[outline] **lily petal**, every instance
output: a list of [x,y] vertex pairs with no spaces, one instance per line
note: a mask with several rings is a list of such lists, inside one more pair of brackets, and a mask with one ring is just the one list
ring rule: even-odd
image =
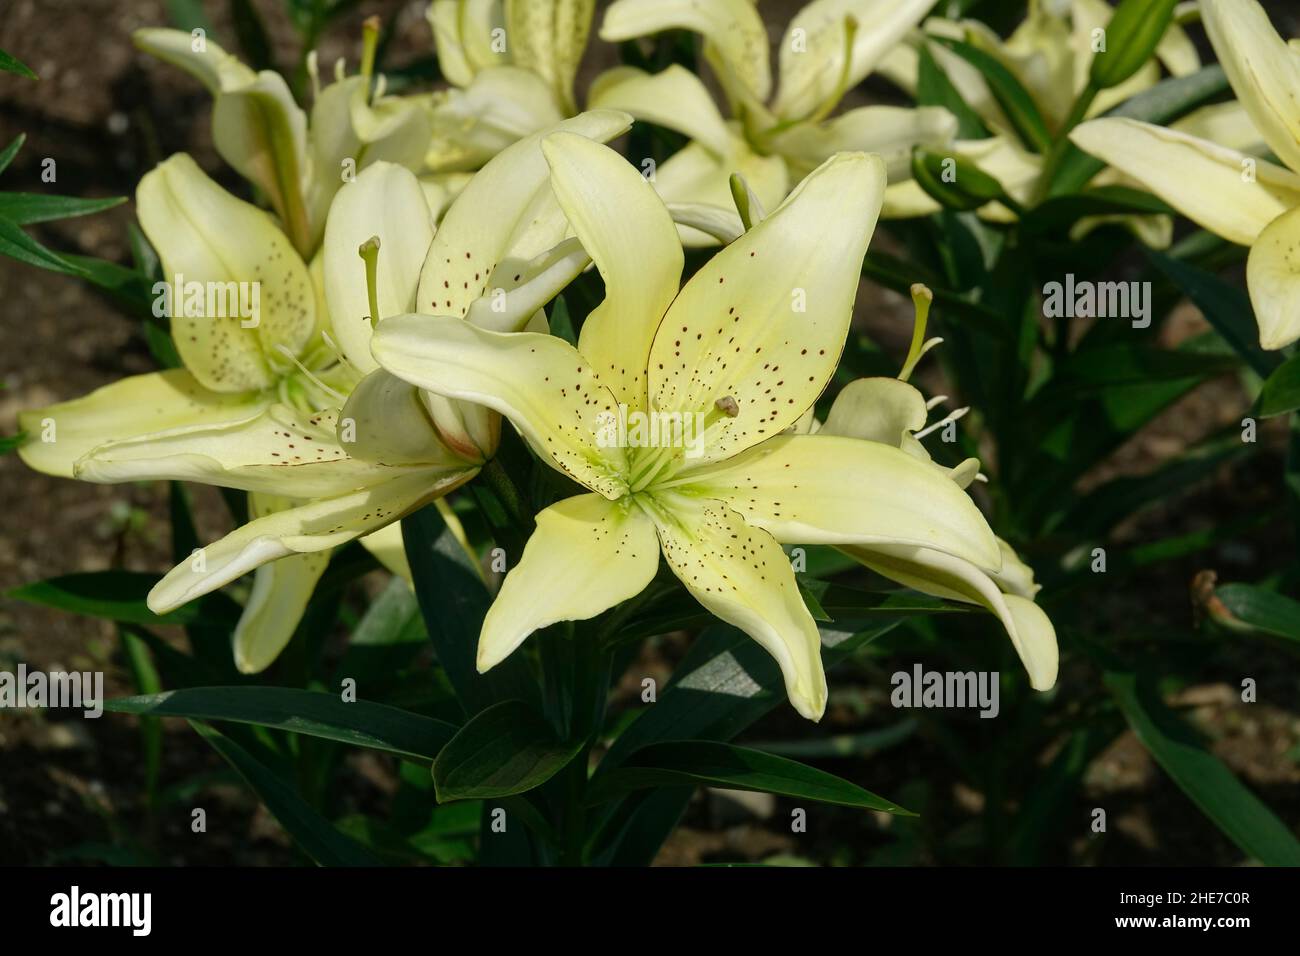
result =
[[675,64],[653,75],[630,67],[619,68],[598,78],[589,97],[591,107],[623,110],[638,119],[680,132],[721,157],[729,152],[732,135],[709,92],[695,74]]
[[508,418],[543,459],[592,490],[613,500],[626,493],[624,449],[611,441],[606,448],[598,441],[616,412],[616,400],[579,352],[560,338],[542,333],[491,333],[451,317],[410,315],[389,318],[378,327],[371,348],[382,366],[397,377],[436,394],[487,406]]
[[338,418],[346,430],[340,429],[340,434],[345,440],[340,442],[354,458],[388,465],[455,464],[456,458],[441,441],[417,388],[378,367],[357,384]]
[[[773,108],[778,115],[787,118],[803,118],[834,102],[838,94],[857,85],[873,71],[879,61],[919,23],[933,5],[932,0],[814,0],[802,8],[790,22],[780,49],[780,84]],[[851,51],[846,50],[845,23],[850,15],[860,24],[854,35]]]
[[650,184],[620,154],[587,138],[568,133],[552,133],[541,145],[551,169],[552,188],[576,235],[598,267],[607,296],[584,320],[578,350],[601,376],[601,380],[618,401],[638,411],[646,408],[645,364],[656,329],[679,289],[684,258],[673,220]]
[[[780,156],[759,156],[742,137],[732,133],[729,150],[721,157],[699,142],[691,142],[658,167],[652,180],[656,190],[669,205],[700,205],[735,208],[729,184],[732,173],[739,173],[758,197],[765,209],[775,207],[787,195],[789,178],[786,164]],[[705,247],[718,244],[716,238],[710,233],[683,226],[678,230],[682,243],[688,247]]]
[[[174,284],[179,274],[187,287],[192,282],[209,283],[196,316],[184,289],[172,289],[171,325],[176,347],[186,366],[206,388],[230,392],[267,388],[274,380],[274,368],[285,362],[276,349],[283,344],[295,355],[301,354],[315,327],[315,295],[306,265],[267,213],[231,195],[204,174],[187,154],[176,154],[145,175],[136,191],[140,225],[161,256],[166,282]],[[251,305],[252,290],[256,290],[259,315],[242,318],[240,284],[255,283],[247,294]],[[223,295],[218,302],[212,293],[219,288]]]
[[[862,154],[838,154],[809,176],[769,216],[715,256],[693,276],[670,307],[655,338],[650,357],[650,406],[661,412],[701,413],[715,420],[706,437],[704,462],[727,458],[790,427],[816,399],[830,379],[844,344],[860,277],[861,264],[881,206],[885,185],[884,165],[879,158]],[[728,398],[734,401],[735,417],[716,414]]]
[[[1129,119],[1107,118],[1085,122],[1069,134],[1076,145],[1141,182],[1145,187],[1202,226],[1228,240],[1250,246],[1268,224],[1284,212],[1300,204],[1300,176],[1274,164],[1181,133]],[[1248,168],[1255,168],[1254,181],[1246,181],[1242,174]]]
[[478,646],[477,669],[483,673],[507,657],[533,632],[560,621],[586,620],[640,593],[653,580],[658,566],[659,546],[653,521],[629,498],[615,503],[595,494],[584,494],[560,501],[537,514],[537,527],[527,543],[519,563],[510,570],[485,618]]
[[956,118],[943,107],[906,108],[887,106],[868,106],[852,110],[822,124],[801,123],[771,140],[771,147],[796,164],[797,171],[805,174],[838,151],[861,151],[879,154],[885,162],[890,182],[909,179],[912,153],[916,145],[939,148],[951,143],[958,130]]
[[1212,45],[1235,93],[1275,155],[1292,170],[1300,173],[1300,107],[1296,103],[1300,87],[1300,54],[1281,39],[1261,5],[1255,0],[1202,0],[1200,6],[1203,22]]
[[[377,559],[388,571],[405,579],[409,584],[412,580],[412,573],[406,558],[404,542],[400,522],[394,522],[360,538],[359,543]],[[448,514],[454,515],[444,499],[437,499],[435,503],[443,514],[445,521]],[[458,521],[453,529],[459,533],[457,537],[464,537]]]
[[552,91],[543,78],[532,71],[513,66],[496,66],[479,72],[466,89],[437,94],[433,110],[433,139],[426,163],[434,172],[475,169],[518,140],[561,121],[563,115]]
[[822,662],[820,634],[798,590],[791,563],[775,539],[766,531],[753,527],[722,502],[670,494],[655,497],[652,513],[666,561],[691,594],[712,614],[744,631],[774,657],[782,672],[789,701],[803,717],[818,721],[825,711],[827,688]]
[[855,547],[842,549],[871,569],[906,586],[933,596],[982,605],[996,615],[1006,630],[1029,676],[1032,688],[1041,691],[1049,690],[1056,682],[1059,654],[1054,627],[1046,614],[1031,601],[1017,595],[1004,595],[989,576],[972,564],[947,554],[922,547],[905,547],[893,546],[878,549]]
[[165,613],[218,588],[267,563],[289,555],[319,552],[344,544],[394,522],[429,501],[448,493],[475,475],[476,469],[447,470],[427,469],[406,473],[392,480],[342,496],[317,500],[288,510],[274,512],[243,525],[221,539],[204,547],[199,554],[171,569],[148,594],[148,606],[157,613]]
[[518,65],[531,70],[546,79],[567,114],[574,110],[573,81],[586,46],[596,0],[506,0],[506,17],[513,44],[513,58]]
[[[429,313],[465,317],[471,304],[488,290],[504,287],[506,278],[519,273],[521,265],[562,240],[567,223],[549,188],[549,170],[540,148],[542,132],[527,137],[500,153],[478,172],[448,209],[429,249],[418,290],[418,308]],[[610,140],[628,129],[631,120],[626,113],[599,110],[581,114],[544,132],[569,131],[600,141]]]
[[1250,251],[1247,263],[1247,285],[1259,328],[1261,348],[1279,350],[1300,338],[1300,260],[1296,253],[1300,238],[1300,206],[1280,216],[1263,229]]
[[819,434],[854,438],[899,447],[904,437],[924,428],[928,415],[925,398],[914,386],[894,378],[870,377],[855,380],[844,387],[836,397]]
[[77,399],[20,413],[19,426],[29,437],[18,449],[19,456],[31,468],[55,476],[72,478],[74,463],[102,443],[179,428],[239,422],[256,415],[267,403],[259,393],[210,392],[183,368],[128,377]]
[[[241,673],[259,673],[271,665],[294,635],[317,583],[328,565],[330,556],[328,551],[286,557],[256,569],[248,599],[232,638],[236,666]],[[252,494],[249,499],[250,511],[256,518],[292,507],[293,501],[276,496]]]
[[[309,414],[277,403],[246,420],[200,425],[98,445],[76,463],[73,475],[82,480],[105,483],[141,480],[178,480],[304,498],[336,495],[391,479],[404,468],[351,458],[335,438],[337,412],[332,410]],[[464,464],[443,453],[439,462],[426,460],[421,464]]]
[[990,570],[1000,569],[1002,558],[996,538],[971,498],[941,471],[895,447],[877,442],[826,435],[823,431],[813,435],[780,435],[722,464],[701,470],[683,469],[680,479],[691,494],[719,499],[782,543],[825,544],[919,545],[943,551]]
[[607,8],[599,33],[600,38],[608,42],[618,42],[674,29],[687,29],[701,34],[706,40],[706,53],[724,84],[735,92],[761,102],[768,98],[771,88],[769,44],[766,28],[752,0],[713,0],[705,4],[696,0],[616,0]]
[[[374,324],[389,315],[414,312],[422,267],[434,234],[433,222],[418,179],[407,168],[384,162],[370,166],[339,191],[330,208],[323,245],[325,292],[336,340],[350,363],[363,373],[377,368],[369,347]],[[376,273],[376,287],[379,316],[370,316],[365,263],[358,254],[359,246],[372,237],[379,237],[380,245]]]

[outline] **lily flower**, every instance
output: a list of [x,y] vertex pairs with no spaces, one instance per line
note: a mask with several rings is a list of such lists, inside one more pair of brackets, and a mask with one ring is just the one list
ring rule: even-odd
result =
[[[811,720],[823,715],[827,693],[818,630],[799,593],[783,542],[873,545],[891,543],[931,548],[994,572],[1002,563],[996,539],[969,497],[944,475],[893,446],[837,436],[783,434],[803,416],[831,378],[847,335],[862,261],[883,201],[887,175],[881,159],[860,153],[837,154],[808,176],[771,214],[722,250],[681,287],[684,256],[671,215],[651,186],[618,154],[587,139],[556,132],[543,141],[553,192],[604,280],[607,298],[585,319],[576,348],[554,335],[493,332],[454,316],[407,315],[385,318],[371,342],[375,359],[393,375],[429,391],[487,406],[509,419],[543,461],[590,490],[543,509],[522,556],[507,576],[484,622],[476,661],[481,672],[503,660],[534,631],[559,621],[588,619],[641,592],[656,574],[660,553],[689,592],[710,612],[745,631],[777,659],[792,706]],[[612,423],[634,413],[658,423],[657,439],[623,440]]]
[[[1103,0],[1031,0],[1027,16],[1005,41],[987,25],[975,20],[926,19],[918,38],[991,133],[989,139],[957,140],[952,151],[998,181],[1005,193],[1019,205],[1030,205],[1040,197],[1045,157],[1022,142],[981,71],[935,38],[961,40],[992,56],[1016,78],[1034,102],[1050,133],[1057,136],[1068,122],[1072,107],[1088,85],[1095,33],[1106,28],[1114,9]],[[1174,76],[1185,76],[1200,67],[1199,56],[1184,29],[1172,22],[1155,49],[1154,57],[1123,83],[1098,92],[1084,114],[1095,117],[1159,82],[1161,64]],[[1141,216],[1087,217],[1078,223],[1071,237],[1076,239],[1113,218],[1153,248],[1168,246],[1173,232],[1169,216]],[[915,216],[937,211],[941,207],[914,182],[897,197]],[[979,216],[993,222],[1013,222],[1018,215],[1002,203],[992,202],[979,209]],[[919,78],[917,62],[911,62],[898,81],[906,90],[915,91]],[[1126,179],[1112,168],[1094,176],[1093,185],[1122,184]]]
[[[599,34],[605,41],[622,41],[680,27],[697,32],[704,37],[704,53],[726,94],[732,119],[725,119],[702,82],[688,70],[674,65],[655,75],[626,66],[607,72],[592,84],[590,106],[623,109],[638,118],[678,131],[692,141],[655,171],[655,186],[667,202],[729,206],[729,176],[739,172],[763,206],[770,209],[784,198],[791,186],[837,151],[877,152],[886,162],[890,185],[884,200],[884,217],[912,214],[894,198],[908,195],[913,146],[943,147],[951,143],[958,126],[950,112],[938,107],[904,108],[878,105],[856,108],[830,119],[844,95],[880,66],[933,5],[933,0],[813,0],[791,20],[780,48],[779,77],[774,96],[767,29],[752,0],[616,0],[607,10]],[[682,228],[682,238],[690,245],[709,245],[714,239],[699,230]]]
[[[307,265],[269,214],[229,194],[202,172],[188,155],[178,153],[145,175],[137,191],[137,210],[143,230],[160,254],[166,280],[155,289],[160,313],[170,315],[172,336],[183,367],[126,378],[78,399],[23,413],[19,419],[32,438],[18,450],[27,465],[49,474],[101,482],[153,479],[191,480],[247,490],[259,528],[284,520],[299,499],[349,492],[388,475],[383,468],[352,458],[334,437],[335,409],[359,378],[334,345],[320,281],[320,263]],[[253,672],[267,666],[292,635],[329,553],[299,554],[290,544],[279,552],[292,558],[259,568],[250,597],[235,633],[235,659],[242,670]],[[408,576],[398,537],[372,535],[361,540],[391,570]],[[466,464],[443,452],[445,464],[420,478],[432,488],[466,474]],[[202,567],[221,568],[221,553],[204,552]],[[262,539],[259,564],[274,557],[275,545]],[[413,197],[424,201],[417,185]]]
[[[161,614],[262,567],[269,583],[255,589],[249,605],[280,590],[298,595],[298,617],[332,548],[358,538],[399,571],[403,566],[396,522],[412,511],[444,496],[473,477],[496,450],[500,419],[487,409],[425,394],[378,368],[369,353],[376,317],[412,312],[425,303],[510,332],[538,322],[541,307],[590,263],[575,241],[564,240],[567,223],[549,185],[537,135],[508,148],[473,178],[436,227],[419,180],[405,167],[377,162],[339,192],[331,208],[319,262],[333,334],[327,339],[343,383],[324,383],[296,404],[280,401],[237,420],[200,424],[99,444],[77,461],[76,476],[97,481],[156,479],[193,480],[267,495],[254,501],[253,520],[202,549],[202,561],[185,560],[161,579],[149,595],[150,608]],[[627,115],[607,111],[584,114],[559,125],[573,135],[614,138],[628,127]],[[254,275],[280,257],[262,258],[245,230],[227,229],[215,241],[224,255],[237,246],[252,260],[244,273]],[[264,667],[282,647],[265,634],[240,659]],[[280,625],[275,634],[287,641],[297,620],[286,604],[265,612]],[[192,247],[175,236],[158,243],[169,268],[166,250]],[[176,215],[186,229],[204,217]],[[297,375],[311,382],[320,376],[303,367]],[[243,329],[231,328],[227,337],[234,342]]]
[[345,77],[342,59],[336,65],[336,81],[321,89],[314,52],[308,60],[315,100],[309,117],[296,103],[282,75],[271,70],[254,71],[211,40],[173,29],[141,29],[132,34],[137,47],[183,69],[202,82],[213,96],[212,140],[223,159],[264,194],[299,253],[308,257],[319,244],[331,200],[342,184],[372,162],[389,161],[419,170],[432,137],[433,117],[426,97],[385,96],[384,78],[371,76],[378,37],[378,21],[366,21],[361,74]]
[[[839,549],[880,575],[931,596],[984,606],[1001,621],[1025,668],[1033,688],[1044,692],[1055,685],[1059,655],[1054,626],[1033,600],[1039,589],[1030,570],[1003,539],[997,538],[1002,568],[990,571],[960,557],[925,546],[902,544],[842,545]],[[924,339],[931,294],[923,285],[912,288],[917,315],[911,349],[898,378],[875,377],[858,379],[845,386],[834,400],[824,425],[810,420],[805,431],[822,436],[836,435],[889,445],[927,464],[963,489],[979,476],[979,460],[970,458],[949,469],[934,463],[920,439],[965,414],[962,408],[937,422],[926,424],[938,399],[927,402],[920,391],[906,381],[919,358],[942,339]]]
[[[1120,169],[1202,227],[1231,242],[1250,247],[1246,279],[1263,349],[1280,349],[1300,339],[1300,311],[1296,307],[1300,278],[1293,256],[1300,231],[1300,54],[1276,32],[1262,6],[1254,0],[1202,0],[1200,7],[1207,34],[1239,102],[1251,122],[1245,127],[1219,123],[1198,129],[1170,129],[1124,118],[1102,118],[1080,125],[1070,137],[1083,150]],[[1251,155],[1249,141],[1261,138],[1278,162]]]

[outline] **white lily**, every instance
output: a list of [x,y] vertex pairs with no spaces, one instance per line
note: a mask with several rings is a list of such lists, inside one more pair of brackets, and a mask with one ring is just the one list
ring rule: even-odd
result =
[[[790,21],[780,48],[779,82],[773,95],[767,30],[752,0],[617,0],[607,9],[599,35],[606,41],[621,41],[674,28],[690,29],[705,37],[704,51],[728,98],[732,120],[723,117],[701,80],[678,65],[653,75],[628,67],[611,70],[592,83],[591,106],[623,109],[638,118],[684,133],[692,142],[656,169],[655,186],[668,203],[729,207],[730,175],[740,173],[761,204],[769,208],[783,199],[791,186],[837,151],[867,151],[882,155],[891,185],[884,198],[884,217],[912,214],[894,198],[910,196],[910,160],[914,145],[948,146],[957,130],[956,120],[943,108],[860,107],[828,120],[844,95],[881,65],[926,13],[935,0],[812,0]],[[690,245],[709,245],[715,237],[685,226],[681,238]]]
[[[257,528],[278,527],[297,500],[349,492],[387,477],[384,468],[352,458],[334,437],[335,409],[360,376],[341,359],[332,340],[320,282],[320,260],[308,267],[269,214],[228,194],[201,171],[189,156],[179,153],[146,175],[137,190],[137,209],[144,232],[160,253],[171,307],[171,330],[183,368],[130,377],[80,398],[19,416],[32,439],[18,451],[28,465],[46,473],[104,482],[146,479],[192,480],[248,490]],[[291,636],[329,555],[327,550],[304,556],[289,544],[278,551],[293,558],[260,568],[235,634],[235,656],[241,669],[254,672],[267,666]],[[391,571],[407,574],[399,543],[383,536],[361,539]],[[467,466],[445,452],[434,474],[424,477],[436,486]],[[220,574],[221,550],[205,551],[200,565]],[[270,560],[273,544],[262,539],[262,560]],[[257,303],[246,315],[237,305]],[[255,564],[223,578],[229,581]]]
[[[1076,145],[1128,174],[1202,227],[1234,243],[1250,247],[1246,278],[1263,349],[1280,349],[1300,339],[1300,277],[1294,254],[1300,231],[1300,53],[1277,33],[1257,0],[1201,0],[1201,13],[1211,43],[1250,124],[1205,124],[1169,129],[1128,119],[1102,118],[1080,125],[1070,135]],[[1278,162],[1252,156],[1254,132],[1265,142]]]
[[373,162],[390,161],[419,170],[432,137],[433,117],[427,98],[385,96],[383,76],[372,77],[374,51],[378,36],[378,23],[367,21],[361,74],[345,77],[341,59],[336,65],[336,81],[321,89],[314,53],[309,60],[315,98],[310,117],[297,105],[282,75],[266,69],[257,73],[211,40],[173,29],[141,29],[132,34],[137,47],[179,67],[200,80],[213,95],[213,141],[222,158],[259,189],[280,218],[296,249],[306,257],[318,247],[331,200],[344,182]]
[[[585,320],[577,349],[553,335],[491,332],[453,317],[401,316],[383,320],[371,348],[383,368],[417,386],[493,408],[511,421],[543,461],[591,490],[541,511],[535,532],[491,607],[480,638],[478,667],[485,671],[506,657],[537,629],[558,621],[588,619],[640,592],[656,574],[660,551],[686,588],[712,613],[746,631],[778,660],[792,705],[807,718],[819,719],[827,703],[819,637],[780,542],[926,546],[996,572],[1002,561],[996,540],[973,503],[950,479],[894,447],[849,438],[782,434],[802,417],[831,378],[847,334],[862,260],[883,200],[886,170],[878,157],[839,153],[808,176],[771,214],[720,252],[679,289],[684,255],[668,208],[637,171],[613,151],[583,138],[554,133],[543,142],[553,189],[576,235],[605,278],[606,298]],[[698,455],[682,441],[627,447],[608,439],[611,419],[620,405],[632,412],[663,414],[701,424]]]

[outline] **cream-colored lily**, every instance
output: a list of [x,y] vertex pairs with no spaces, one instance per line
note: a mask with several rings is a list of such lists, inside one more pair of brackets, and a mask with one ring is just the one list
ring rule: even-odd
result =
[[132,35],[137,47],[179,67],[200,80],[213,95],[213,141],[222,158],[259,189],[279,217],[296,250],[308,257],[318,247],[332,198],[343,184],[372,162],[391,161],[418,170],[428,149],[434,123],[428,97],[398,97],[384,95],[384,78],[371,76],[379,24],[366,22],[361,74],[346,77],[341,59],[336,65],[336,82],[321,88],[314,54],[308,59],[315,96],[310,117],[297,105],[282,75],[266,69],[257,73],[211,40],[173,29],[140,29]]
[[[1022,206],[1038,200],[1045,157],[1025,147],[980,70],[933,38],[941,37],[962,40],[992,56],[1012,73],[1032,98],[1050,133],[1055,135],[1063,128],[1078,97],[1087,87],[1095,40],[1107,27],[1114,8],[1104,0],[1031,0],[1026,18],[1005,41],[983,22],[929,18],[918,36],[968,104],[993,134],[989,139],[958,141],[953,151],[998,181],[1008,196]],[[1185,30],[1173,22],[1155,49],[1155,57],[1127,80],[1096,95],[1084,114],[1095,117],[1159,82],[1161,64],[1174,76],[1184,76],[1200,67],[1199,57]],[[1153,248],[1168,246],[1173,230],[1168,216],[1113,216]],[[916,215],[939,210],[939,204],[913,183],[908,194],[898,197]],[[1016,214],[1001,203],[991,203],[980,209],[980,216],[991,221],[1014,222]],[[1113,217],[1088,217],[1077,223],[1071,237],[1077,239]],[[1092,179],[1092,185],[1122,184],[1126,181],[1118,171],[1108,168]],[[900,79],[900,84],[914,92],[917,81],[917,69],[913,63]]]
[[552,126],[578,112],[572,83],[586,47],[595,0],[434,0],[427,11],[441,72],[453,88],[433,94],[434,136],[425,164],[434,172],[474,170],[511,143]]
[[[543,461],[591,490],[541,511],[534,535],[506,579],[484,623],[477,656],[480,671],[498,664],[536,630],[557,621],[588,619],[639,593],[655,575],[660,552],[684,585],[710,612],[744,630],[775,657],[794,708],[810,719],[820,718],[827,702],[819,633],[801,597],[781,542],[922,545],[996,571],[1002,562],[997,542],[973,503],[949,478],[893,447],[849,438],[782,434],[800,419],[830,380],[846,338],[862,260],[883,200],[886,172],[880,159],[859,153],[836,155],[807,177],[772,213],[712,258],[679,290],[684,255],[669,211],[638,171],[611,150],[580,137],[554,133],[543,142],[553,189],[576,235],[605,278],[606,298],[585,320],[577,348],[552,335],[494,333],[453,317],[401,316],[383,320],[371,348],[383,368],[414,385],[493,408],[511,421]],[[613,434],[619,414],[668,416],[670,438],[631,446]]]
[[[1263,349],[1280,349],[1300,339],[1300,271],[1294,257],[1300,237],[1300,53],[1280,37],[1257,0],[1201,0],[1201,12],[1208,36],[1239,102],[1250,120],[1249,126],[1202,126],[1193,130],[1168,129],[1128,119],[1101,118],[1077,127],[1070,136],[1077,146],[1128,174],[1202,227],[1234,243],[1250,247],[1246,278]],[[1279,162],[1275,163],[1249,154],[1252,126]]]
[[[692,141],[655,171],[656,188],[669,204],[730,205],[730,175],[739,172],[762,205],[769,208],[782,200],[792,185],[837,151],[867,151],[882,155],[891,185],[885,196],[883,216],[911,215],[910,208],[894,200],[910,196],[911,156],[914,145],[941,147],[950,144],[958,126],[944,108],[860,107],[828,120],[845,94],[873,72],[928,11],[935,0],[812,0],[790,21],[779,52],[779,82],[773,95],[766,27],[752,0],[617,0],[607,9],[599,35],[606,41],[622,41],[675,28],[694,30],[705,38],[704,52],[727,96],[732,119],[725,119],[700,79],[677,65],[653,75],[627,66],[599,76],[591,88],[590,105],[625,110],[638,118],[678,131]],[[690,245],[711,244],[715,237],[685,226],[681,238]]]
[[[1055,684],[1059,657],[1054,626],[1033,600],[1040,587],[1034,583],[1033,572],[1000,537],[997,542],[1002,558],[1000,570],[989,571],[962,558],[927,547],[908,544],[841,545],[840,549],[877,573],[923,593],[950,600],[981,605],[995,615],[1003,625],[1030,678],[1031,686],[1043,692]],[[920,439],[964,415],[965,408],[927,425],[931,410],[941,399],[927,402],[920,391],[906,381],[918,359],[940,339],[925,340],[925,328],[930,300],[930,291],[919,285],[913,289],[918,312],[912,347],[899,378],[862,378],[847,384],[835,398],[824,425],[810,419],[804,427],[809,434],[842,436],[889,445],[930,466],[962,489],[978,476],[979,462],[972,457],[949,469],[934,463]]]
[[[184,367],[131,377],[76,400],[22,414],[21,420],[32,439],[18,451],[29,465],[47,473],[103,482],[149,479],[192,480],[248,490],[264,562],[276,553],[293,556],[274,565],[260,566],[233,644],[241,670],[256,671],[266,667],[290,639],[329,553],[273,544],[268,531],[291,536],[282,526],[299,500],[347,493],[387,477],[385,469],[352,458],[334,437],[335,410],[360,376],[342,360],[332,339],[320,279],[320,259],[308,267],[269,214],[228,194],[201,171],[189,156],[179,153],[146,175],[137,190],[137,209],[143,229],[160,254],[166,283],[155,291],[170,308],[172,334]],[[383,535],[361,539],[391,571],[407,574],[399,540]],[[183,563],[188,578],[223,572],[223,553],[218,547]],[[434,487],[466,471],[465,463],[444,452],[438,466],[422,477]],[[399,220],[401,229],[430,228],[425,220]],[[257,565],[247,565],[223,582]],[[409,204],[397,211],[410,217]],[[358,198],[369,186],[356,186]]]
[[[375,163],[338,194],[331,209],[320,260],[338,374],[347,376],[347,388],[319,382],[315,405],[278,403],[242,420],[187,428],[99,445],[77,463],[78,476],[101,481],[165,478],[202,481],[257,493],[254,519],[203,550],[201,560],[183,562],[166,575],[149,595],[149,607],[163,613],[260,567],[270,583],[254,590],[250,603],[281,588],[297,595],[299,615],[330,549],[359,537],[400,570],[402,557],[388,530],[405,514],[443,496],[474,476],[496,447],[500,419],[483,408],[424,394],[377,368],[369,352],[375,316],[413,312],[426,301],[492,327],[514,331],[537,319],[540,308],[590,261],[574,241],[565,241],[566,221],[547,184],[547,170],[535,135],[506,150],[481,171],[454,201],[437,230],[421,184],[409,170],[390,163]],[[611,138],[626,130],[630,117],[605,110],[576,117],[557,127],[577,134]],[[258,639],[249,638],[241,659],[264,667],[279,649],[264,630]],[[266,611],[267,622],[278,622],[277,636],[287,641],[295,619],[287,602]],[[245,231],[231,229],[220,234],[258,260]],[[159,242],[159,249],[187,247],[174,236]],[[312,383],[319,377],[305,368],[298,373]]]

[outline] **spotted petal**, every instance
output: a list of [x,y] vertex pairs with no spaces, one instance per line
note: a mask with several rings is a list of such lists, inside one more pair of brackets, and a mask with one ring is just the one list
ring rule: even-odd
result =
[[775,539],[765,531],[752,526],[722,502],[670,494],[656,496],[651,507],[665,559],[688,590],[709,612],[744,631],[773,656],[781,669],[790,702],[802,716],[818,721],[824,713],[827,695],[819,632],[799,593],[790,562]]
[[[885,187],[885,169],[879,158],[860,154],[838,154],[805,179],[777,209],[738,240],[721,251],[693,276],[669,309],[653,343],[649,370],[650,404],[654,410],[706,415],[714,421],[705,440],[704,462],[727,458],[788,428],[816,400],[833,373],[846,338],[862,262],[881,204]],[[733,403],[734,416],[718,414],[718,409]]]
[[673,221],[659,196],[633,166],[610,148],[575,134],[554,133],[542,143],[551,171],[552,188],[573,229],[600,270],[607,297],[585,318],[578,348],[619,402],[641,411],[646,407],[645,364],[656,329],[679,288],[684,258]]
[[537,526],[518,563],[508,574],[485,619],[478,647],[478,670],[484,672],[505,658],[533,632],[556,622],[588,619],[640,593],[654,577],[658,565],[659,545],[652,520],[630,498],[613,503],[596,494],[585,494],[560,501],[537,514]]

